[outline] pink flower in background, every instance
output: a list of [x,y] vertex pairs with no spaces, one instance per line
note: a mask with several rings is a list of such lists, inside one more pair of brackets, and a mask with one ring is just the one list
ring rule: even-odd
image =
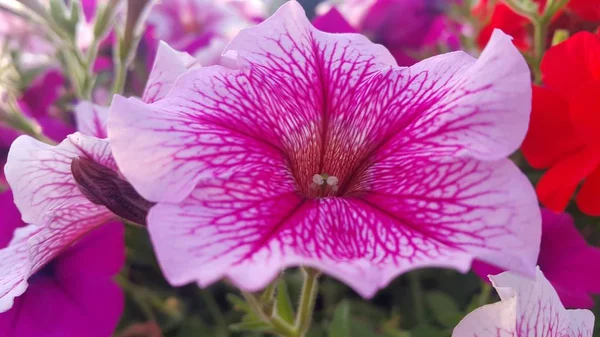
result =
[[383,44],[392,54],[396,59],[399,65],[408,66],[418,62],[413,56],[440,43],[451,49],[459,48],[458,32],[461,26],[450,21],[447,15],[448,8],[457,1],[450,0],[349,0],[334,6],[327,2],[319,6],[319,12],[326,17],[332,11],[340,13],[347,20],[347,24],[343,23],[339,20],[321,19],[317,17],[314,23],[316,28],[329,32],[345,32],[340,29],[348,24],[361,33],[370,38],[373,42]]
[[[588,245],[584,238],[575,226],[572,217],[566,213],[556,214],[549,210],[542,208],[542,238],[538,265],[556,290],[564,306],[574,308],[593,308],[594,302],[590,295],[600,293],[600,265],[596,262],[600,261],[600,248]],[[486,281],[488,275],[501,273],[503,270],[475,260],[473,264],[473,271]]]
[[54,46],[43,37],[43,33],[40,28],[24,19],[7,11],[0,11],[0,40],[3,44],[1,48],[3,53],[12,50],[18,51],[20,58],[19,65],[27,69],[34,68],[47,63],[51,62],[51,54],[55,51]]
[[144,101],[115,96],[109,116],[109,140],[121,172],[144,198],[157,202],[148,215],[149,231],[165,276],[174,286],[196,281],[203,287],[225,277],[243,290],[254,291],[266,286],[284,267],[301,265],[315,267],[349,284],[366,298],[399,274],[423,266],[449,267],[467,272],[474,257],[533,276],[542,223],[533,187],[507,156],[518,148],[527,130],[531,96],[529,69],[509,37],[498,31],[478,61],[460,51],[434,57],[407,68],[398,68],[389,52],[360,35],[322,33],[311,26],[298,2],[292,1],[282,6],[270,19],[235,36],[225,53],[237,56],[237,67],[210,66],[188,70],[182,56],[172,72],[163,66],[148,86],[166,89]]
[[489,277],[500,297],[501,301],[478,308],[466,316],[456,327],[453,332],[452,337],[498,337],[503,336],[526,337],[592,337],[594,322],[594,314],[588,310],[565,310],[556,292],[538,268],[536,280],[526,279],[509,272]]
[[[116,327],[124,308],[124,299],[122,291],[112,279],[123,266],[125,257],[124,232],[123,226],[118,223],[109,223],[89,233],[84,237],[78,240],[83,233],[74,228],[29,225],[16,230],[14,238],[8,247],[0,250],[0,267],[2,271],[0,275],[0,329],[5,337],[41,337],[72,336],[109,337]],[[9,225],[2,220],[1,226]],[[77,223],[72,223],[73,227],[77,227]]]
[[152,35],[155,39],[164,41],[176,49],[192,54],[200,60],[203,65],[217,63],[221,53],[231,38],[237,34],[241,29],[249,27],[259,20],[256,16],[261,12],[261,8],[252,9],[258,5],[258,1],[247,1],[242,5],[239,0],[224,1],[220,0],[175,0],[169,1],[163,0],[154,6],[148,19],[151,29]]
[[123,295],[112,279],[124,263],[124,236],[122,224],[110,222],[119,215],[128,219],[135,218],[140,223],[145,222],[145,213],[137,208],[144,203],[127,183],[120,179],[107,141],[98,138],[106,135],[106,108],[82,102],[75,109],[80,130],[90,134],[74,133],[55,147],[38,141],[28,136],[21,136],[12,143],[5,169],[6,178],[14,194],[14,201],[20,211],[24,222],[32,224],[17,230],[15,236],[9,245],[0,251],[0,313],[0,331],[9,331],[10,337],[47,336],[109,336],[115,328],[123,309]]
[[[42,129],[43,133],[51,139],[58,141],[62,140],[69,134],[75,132],[74,128],[68,120],[69,116],[60,115],[60,110],[53,106],[63,93],[65,89],[65,80],[62,74],[56,69],[50,69],[38,76],[24,92],[18,100],[19,106],[26,115],[34,119]],[[0,148],[7,149],[13,141],[20,133],[7,127],[0,126]]]

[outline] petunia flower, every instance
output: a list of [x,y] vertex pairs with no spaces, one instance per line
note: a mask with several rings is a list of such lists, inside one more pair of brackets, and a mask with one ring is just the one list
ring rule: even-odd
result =
[[34,337],[79,336],[102,337],[110,336],[116,327],[124,307],[123,292],[111,278],[123,267],[125,250],[123,225],[117,223],[109,223],[89,233],[79,240],[75,235],[79,235],[78,231],[61,227],[55,228],[30,225],[16,230],[14,238],[7,248],[0,250],[2,274],[0,278],[0,333],[6,337]]
[[[248,27],[258,20],[257,16],[264,10],[258,1],[247,1],[229,0],[225,1],[215,0],[174,0],[172,1],[161,1],[153,7],[148,19],[152,36],[157,40],[165,41],[176,49],[184,51],[194,55],[204,64],[210,64],[217,63],[221,53],[231,38],[242,29]],[[252,10],[256,7],[256,11]]]
[[237,67],[211,66],[185,70],[182,75],[165,73],[148,85],[156,87],[162,77],[169,83],[178,75],[173,87],[160,99],[147,102],[115,96],[109,116],[109,140],[120,171],[145,199],[158,203],[148,214],[148,229],[165,276],[174,286],[196,281],[203,287],[225,277],[244,290],[254,291],[268,285],[284,267],[301,265],[315,267],[345,282],[367,298],[399,274],[419,267],[434,266],[468,270],[473,257],[532,276],[539,247],[541,217],[532,186],[506,156],[517,149],[526,131],[530,106],[530,84],[528,67],[507,36],[498,31],[479,60],[461,52],[440,55],[407,68],[398,67],[389,51],[357,34],[326,34],[312,27],[299,3],[292,1],[282,6],[270,19],[235,36],[224,54],[237,56]]
[[[459,28],[457,24],[451,22],[447,16],[448,9],[454,1],[446,0],[427,1],[423,0],[351,0],[333,6],[328,1],[318,6],[318,11],[321,15],[314,19],[314,26],[321,30],[334,33],[349,32],[347,28],[349,26],[370,38],[373,42],[382,44],[392,53],[399,65],[408,66],[417,62],[414,55],[439,43],[443,43],[452,49],[457,49],[459,41],[457,35]],[[341,14],[343,19],[339,18],[337,14]]]
[[[36,77],[18,99],[18,104],[23,113],[37,122],[45,135],[54,140],[59,141],[63,139],[69,134],[75,131],[65,116],[61,116],[54,105],[63,93],[65,89],[65,80],[62,74],[56,69],[50,68]],[[8,148],[12,142],[19,134],[17,131],[0,125],[0,148]]]
[[119,217],[143,223],[146,214],[138,208],[146,205],[126,182],[120,178],[107,141],[93,136],[106,135],[105,124],[107,109],[81,102],[75,109],[80,130],[91,134],[74,133],[55,147],[22,135],[12,143],[5,169],[6,178],[14,194],[14,201],[21,213],[23,221],[32,225],[18,229],[9,245],[0,251],[0,313],[0,332],[16,337],[63,335],[105,337],[111,334],[117,324],[123,309],[123,295],[112,279],[124,263],[124,233],[122,224],[113,222]]
[[541,204],[557,213],[564,210],[581,182],[581,187],[577,193],[576,202],[582,212],[591,215],[600,215],[600,141],[598,135],[600,124],[596,112],[600,107],[597,102],[597,95],[600,89],[600,63],[598,59],[600,52],[600,37],[587,32],[580,32],[564,42],[549,49],[542,60],[541,68],[544,85],[533,87],[533,107],[529,131],[522,147],[523,154],[531,166],[540,169],[548,169],[537,185],[537,191]]
[[[600,293],[600,284],[598,280],[600,276],[600,267],[597,263],[600,259],[600,248],[588,245],[584,238],[575,226],[572,217],[566,213],[557,214],[542,208],[542,236],[540,252],[538,263],[539,267],[557,292],[564,306],[572,308],[590,308],[595,304],[590,294]],[[473,271],[483,279],[487,281],[487,275],[500,274],[503,270],[475,260],[473,264]]]
[[499,337],[503,336],[526,337],[592,337],[594,322],[594,314],[588,310],[566,310],[561,303],[557,293],[542,272],[538,269],[535,280],[524,278],[509,272],[489,277],[500,297],[501,301],[478,308],[466,316],[456,327],[452,333],[452,337]]

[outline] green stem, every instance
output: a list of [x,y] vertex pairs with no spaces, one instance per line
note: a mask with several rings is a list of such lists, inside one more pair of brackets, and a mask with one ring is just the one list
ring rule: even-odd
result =
[[534,31],[534,63],[532,68],[534,75],[534,82],[537,84],[541,84],[542,80],[541,75],[541,71],[540,67],[543,56],[546,49],[546,42],[548,30],[548,21],[543,18],[542,19],[533,21]]
[[304,281],[302,289],[298,311],[295,324],[295,329],[299,336],[304,336],[310,327],[317,296],[318,284],[318,278],[320,274],[318,271],[310,268],[303,268]]
[[266,314],[261,305],[254,295],[246,292],[241,292],[246,301],[250,306],[253,312],[266,323],[271,325],[276,332],[282,336],[287,337],[298,337],[296,330],[291,325],[284,321],[280,318],[276,316],[271,316]]
[[425,308],[424,303],[423,292],[421,284],[420,276],[418,271],[414,271],[408,274],[409,281],[412,294],[414,309],[417,322],[421,324],[426,322]]
[[229,332],[226,321],[214,297],[211,292],[205,289],[199,289],[200,296],[201,296],[207,309],[211,314],[215,322],[218,326],[220,330],[224,332],[229,337]]
[[482,282],[482,288],[480,294],[478,298],[478,306],[482,306],[488,303],[492,291],[492,287],[489,283],[485,282]]
[[116,94],[120,94],[122,93],[124,89],[127,72],[127,65],[123,63],[125,62],[119,61],[117,61],[115,65],[115,77],[113,82],[112,89],[111,91],[113,95]]

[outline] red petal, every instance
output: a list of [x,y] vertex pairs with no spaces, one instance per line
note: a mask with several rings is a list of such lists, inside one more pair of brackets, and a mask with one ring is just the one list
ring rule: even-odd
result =
[[542,177],[537,186],[537,192],[540,202],[548,208],[556,212],[560,212],[564,210],[580,182],[588,176],[598,165],[600,161],[597,151],[589,148],[585,148],[561,161],[555,165]]
[[594,216],[600,216],[600,168],[596,168],[585,180],[582,186],[577,195],[576,202],[581,211],[586,214]]
[[573,94],[570,100],[569,111],[574,129],[583,141],[591,145],[600,145],[600,114],[597,113],[600,111],[600,102],[597,97],[600,93],[600,81],[592,81],[594,82],[589,82],[575,92]]
[[478,45],[482,48],[486,45],[491,36],[492,32],[496,28],[500,29],[507,34],[513,37],[513,42],[516,47],[521,50],[525,50],[529,49],[528,33],[526,27],[528,23],[527,19],[515,13],[508,7],[501,3],[495,6],[490,22],[481,30],[477,40]]
[[533,103],[531,116],[528,133],[522,145],[522,152],[529,164],[535,168],[547,168],[566,156],[580,148],[584,145],[577,137],[569,117],[568,110],[568,103],[553,91],[541,87],[533,86]]
[[574,35],[566,41],[551,48],[546,52],[541,64],[541,68],[543,76],[543,80],[546,85],[568,96],[577,88],[588,81],[595,80],[600,80],[600,51],[600,38],[592,33],[586,32],[581,32]]
[[596,0],[570,0],[568,4],[568,8],[579,16],[585,20],[592,21],[596,21],[600,20],[600,1]]

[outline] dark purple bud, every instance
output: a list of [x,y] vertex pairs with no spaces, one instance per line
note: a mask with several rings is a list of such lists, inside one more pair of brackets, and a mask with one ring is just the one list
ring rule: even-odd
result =
[[142,225],[146,225],[146,217],[149,209],[155,204],[141,197],[134,189],[130,183],[123,179],[114,171],[87,158],[81,157],[72,159],[71,170],[81,192],[88,200],[97,205],[103,205],[116,215],[126,220]]

